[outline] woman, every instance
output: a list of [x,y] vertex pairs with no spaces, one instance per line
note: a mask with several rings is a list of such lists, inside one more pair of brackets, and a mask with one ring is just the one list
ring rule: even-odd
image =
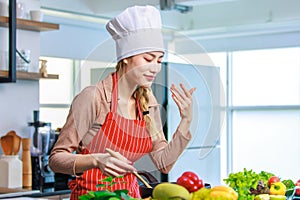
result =
[[[161,31],[161,24],[159,11],[151,6],[135,6],[127,9],[107,24],[107,29],[115,41],[117,50],[117,64],[116,71],[101,81],[95,86],[87,87],[78,95],[74,99],[67,120],[51,153],[49,164],[53,171],[57,172],[77,175],[76,179],[68,184],[72,190],[71,199],[75,199],[89,191],[104,189],[95,187],[104,177],[124,175],[124,177],[116,180],[117,184],[113,185],[111,190],[128,188],[130,196],[140,197],[138,183],[132,172],[137,170],[133,167],[134,162],[148,153],[156,167],[163,173],[168,173],[192,137],[189,130],[192,119],[192,95],[195,89],[187,90],[181,83],[180,87],[173,85],[171,87],[172,96],[179,109],[181,120],[171,142],[168,145],[163,133],[158,104],[150,89],[152,82],[157,74],[161,69],[161,63],[164,53]],[[107,152],[107,147],[119,153],[119,157],[114,157]]]

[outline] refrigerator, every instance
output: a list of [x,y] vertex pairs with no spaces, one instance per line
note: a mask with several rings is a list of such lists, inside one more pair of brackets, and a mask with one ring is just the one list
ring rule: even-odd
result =
[[171,97],[170,86],[174,83],[178,88],[181,82],[188,88],[196,87],[196,90],[193,94],[193,120],[190,129],[192,135],[192,139],[168,175],[161,174],[161,181],[175,182],[180,175],[186,171],[194,171],[206,183],[213,185],[220,185],[221,181],[221,165],[220,138],[222,119],[222,114],[224,115],[221,104],[221,90],[220,71],[218,67],[210,66],[204,66],[188,64],[172,63],[169,62],[162,65],[162,69],[152,86],[152,89],[159,103],[162,105],[161,110],[162,120],[166,137],[170,141],[180,121],[180,115],[177,106]]

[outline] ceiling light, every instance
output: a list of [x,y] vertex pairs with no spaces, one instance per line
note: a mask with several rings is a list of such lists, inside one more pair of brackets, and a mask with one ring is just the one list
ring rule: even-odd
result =
[[160,0],[160,9],[163,10],[175,10],[180,12],[181,13],[186,13],[192,11],[192,6],[184,5],[181,4],[177,4],[176,5],[175,0]]
[[238,1],[240,0],[189,0],[185,1],[178,2],[175,4],[190,6],[197,6],[209,4],[223,3],[227,2]]

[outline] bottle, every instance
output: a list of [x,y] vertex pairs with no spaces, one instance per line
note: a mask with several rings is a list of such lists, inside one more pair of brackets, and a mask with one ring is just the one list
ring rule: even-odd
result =
[[46,70],[47,67],[46,62],[47,64],[47,60],[45,60],[41,59],[40,62],[41,60],[41,65],[40,70],[39,70],[43,78],[44,77],[48,77],[47,68]]
[[22,141],[22,159],[23,165],[22,170],[23,188],[31,188],[32,186],[32,172],[31,157],[30,150],[31,142],[31,138],[23,138]]

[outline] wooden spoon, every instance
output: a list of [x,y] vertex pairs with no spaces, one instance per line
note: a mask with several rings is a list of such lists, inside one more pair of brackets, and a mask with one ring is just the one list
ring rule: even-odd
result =
[[12,151],[12,155],[17,155],[19,152],[22,139],[21,137],[17,135],[15,131],[10,131],[6,134],[9,135],[13,136],[13,144]]
[[13,136],[9,135],[4,135],[6,136],[2,136],[1,139],[1,146],[5,155],[12,155],[13,151]]

